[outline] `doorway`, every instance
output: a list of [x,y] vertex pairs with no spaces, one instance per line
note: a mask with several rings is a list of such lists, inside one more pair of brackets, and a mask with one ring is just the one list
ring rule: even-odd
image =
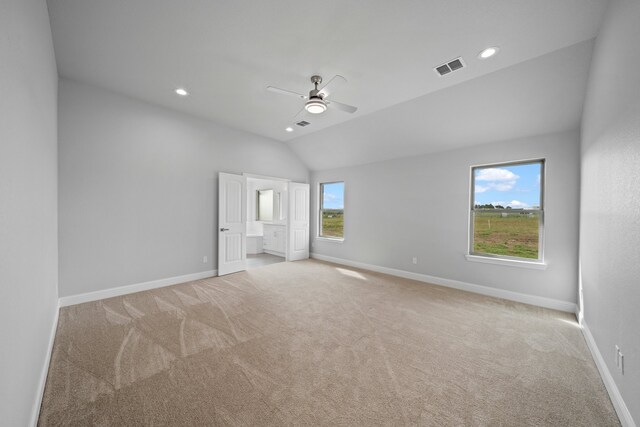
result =
[[247,260],[247,269],[250,269],[286,261],[287,209],[288,199],[287,195],[288,185],[287,181],[262,178],[246,175],[247,195],[246,250]]
[[223,275],[280,262],[305,259],[309,257],[309,184],[291,182],[285,179],[261,176],[246,173],[242,175],[219,173],[218,215],[218,275]]

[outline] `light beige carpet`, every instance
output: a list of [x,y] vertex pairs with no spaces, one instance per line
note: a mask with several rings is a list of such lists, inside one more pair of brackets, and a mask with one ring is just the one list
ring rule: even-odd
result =
[[150,425],[193,426],[216,425],[429,425],[438,426],[483,425],[557,425],[596,426],[620,425],[573,315],[312,260],[277,264],[229,276],[208,279],[62,309],[39,423],[44,426],[65,425],[135,426]]

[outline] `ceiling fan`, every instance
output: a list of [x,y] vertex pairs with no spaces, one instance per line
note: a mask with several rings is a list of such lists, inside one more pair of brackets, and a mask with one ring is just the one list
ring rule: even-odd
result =
[[315,88],[310,91],[308,95],[301,94],[296,92],[278,88],[268,85],[267,90],[277,93],[298,97],[307,101],[301,110],[294,117],[298,117],[304,111],[313,114],[320,114],[326,111],[327,107],[334,108],[349,113],[354,113],[358,108],[332,100],[327,99],[337,88],[347,82],[345,78],[339,75],[334,76],[324,87],[318,90],[318,85],[322,83],[323,79],[318,75],[313,75],[310,79]]

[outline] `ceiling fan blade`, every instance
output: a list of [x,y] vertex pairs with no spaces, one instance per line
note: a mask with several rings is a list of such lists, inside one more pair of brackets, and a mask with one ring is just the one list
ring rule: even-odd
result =
[[272,92],[277,93],[293,96],[303,99],[307,99],[307,95],[305,95],[295,92],[271,86],[267,86],[267,90]]
[[349,113],[353,113],[357,111],[357,107],[356,107],[338,102],[334,101],[326,101],[326,104],[330,107]]
[[333,92],[348,81],[345,78],[339,75],[335,75],[320,91],[319,94],[323,99],[329,96]]
[[305,117],[306,117],[306,111],[304,107],[300,110],[299,110],[293,118],[294,122],[295,123],[301,120]]

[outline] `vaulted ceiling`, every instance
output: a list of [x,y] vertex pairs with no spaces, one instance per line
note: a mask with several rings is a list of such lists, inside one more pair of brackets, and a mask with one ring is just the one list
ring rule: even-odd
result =
[[321,170],[448,150],[479,144],[575,129],[579,127],[586,89],[593,42],[589,40],[458,84],[302,137],[289,142],[290,147],[302,158],[311,170]]
[[[335,167],[495,140],[576,127],[579,120],[591,49],[607,2],[603,0],[400,0],[396,1],[334,0],[319,2],[304,0],[49,0],[49,5],[58,71],[64,77],[100,86],[137,98],[288,143],[312,169]],[[321,74],[326,80],[339,73],[349,81],[331,96],[336,100],[360,107],[354,115],[334,110],[307,119],[312,125],[285,133],[304,101],[265,90],[270,85],[305,93],[311,89],[310,75]],[[467,67],[444,77],[437,76],[432,67],[462,55]],[[499,55],[480,61],[476,55],[487,46],[500,46]],[[173,91],[177,86],[189,89],[190,97],[177,97]]]

